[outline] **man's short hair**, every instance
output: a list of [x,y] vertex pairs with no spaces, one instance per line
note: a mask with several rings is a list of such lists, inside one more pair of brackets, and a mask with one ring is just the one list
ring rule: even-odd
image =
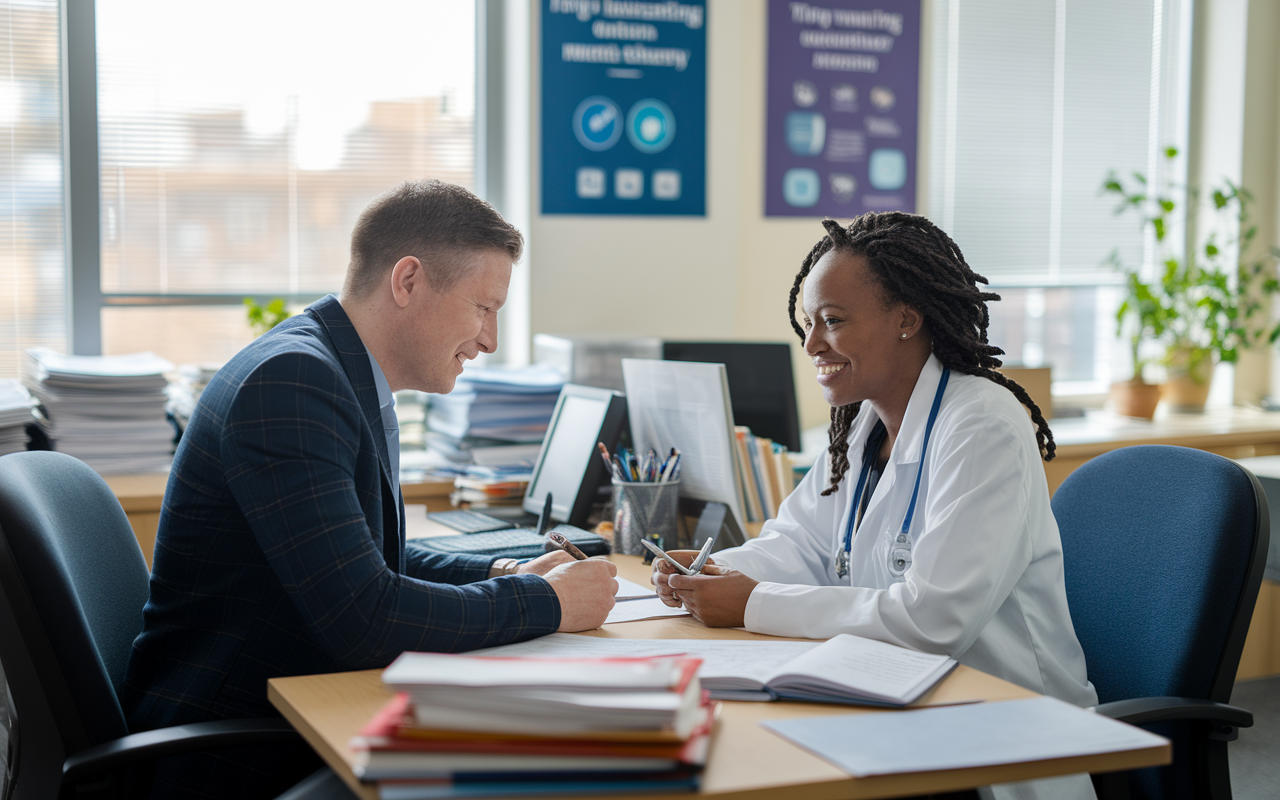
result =
[[463,187],[437,180],[405,181],[379,196],[359,216],[352,233],[350,261],[344,284],[344,294],[357,298],[366,296],[402,257],[415,256],[423,263],[430,284],[437,292],[449,291],[466,272],[465,256],[480,251],[494,250],[506,252],[514,263],[522,256],[523,236],[489,204]]

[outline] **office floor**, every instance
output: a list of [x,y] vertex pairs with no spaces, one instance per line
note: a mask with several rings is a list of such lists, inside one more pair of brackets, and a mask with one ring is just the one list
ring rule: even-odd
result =
[[[1272,800],[1280,783],[1280,676],[1238,683],[1233,693],[1232,703],[1252,711],[1255,716],[1255,727],[1242,730],[1238,741],[1231,745],[1230,756],[1233,796],[1238,800]],[[4,779],[7,773],[9,718],[3,672],[0,670],[0,798],[5,797]]]

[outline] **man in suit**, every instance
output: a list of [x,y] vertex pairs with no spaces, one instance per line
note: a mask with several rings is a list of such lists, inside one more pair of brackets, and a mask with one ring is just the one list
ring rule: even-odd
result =
[[[465,361],[497,347],[496,313],[505,301],[512,265],[521,255],[523,237],[490,206],[461,187],[429,180],[403,184],[375,200],[360,216],[352,236],[351,259],[340,298],[329,296],[255,341],[220,370],[206,388],[177,450],[159,523],[144,629],[135,642],[122,698],[132,731],[205,720],[276,715],[266,698],[266,681],[271,677],[381,667],[406,650],[457,652],[527,639],[557,630],[584,630],[600,626],[613,603],[615,567],[601,560],[577,562],[560,552],[521,565],[488,557],[434,554],[405,547],[393,390],[449,392]],[[272,797],[320,765],[306,745],[237,748],[166,760],[156,771],[153,797]]]

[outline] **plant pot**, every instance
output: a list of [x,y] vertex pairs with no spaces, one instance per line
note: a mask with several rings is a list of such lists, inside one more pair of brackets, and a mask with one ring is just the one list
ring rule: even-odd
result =
[[1116,413],[1123,416],[1147,419],[1152,419],[1161,397],[1161,385],[1147,383],[1140,381],[1114,382],[1110,388],[1110,399]]
[[1188,354],[1175,351],[1171,356],[1168,367],[1168,375],[1163,398],[1170,411],[1177,413],[1203,413],[1211,386],[1215,363],[1212,357],[1191,358]]

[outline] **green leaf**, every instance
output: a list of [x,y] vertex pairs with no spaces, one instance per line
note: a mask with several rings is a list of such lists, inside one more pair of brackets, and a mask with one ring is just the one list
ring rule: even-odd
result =
[[1177,156],[1179,151],[1176,147],[1171,146],[1167,146],[1164,151],[1164,154],[1167,159],[1172,159]]
[[1152,222],[1157,241],[1163,241],[1165,236],[1165,221],[1161,218],[1154,218]]
[[1159,204],[1162,209],[1167,213],[1171,212],[1175,209],[1175,205],[1174,201],[1167,199],[1161,199]]

